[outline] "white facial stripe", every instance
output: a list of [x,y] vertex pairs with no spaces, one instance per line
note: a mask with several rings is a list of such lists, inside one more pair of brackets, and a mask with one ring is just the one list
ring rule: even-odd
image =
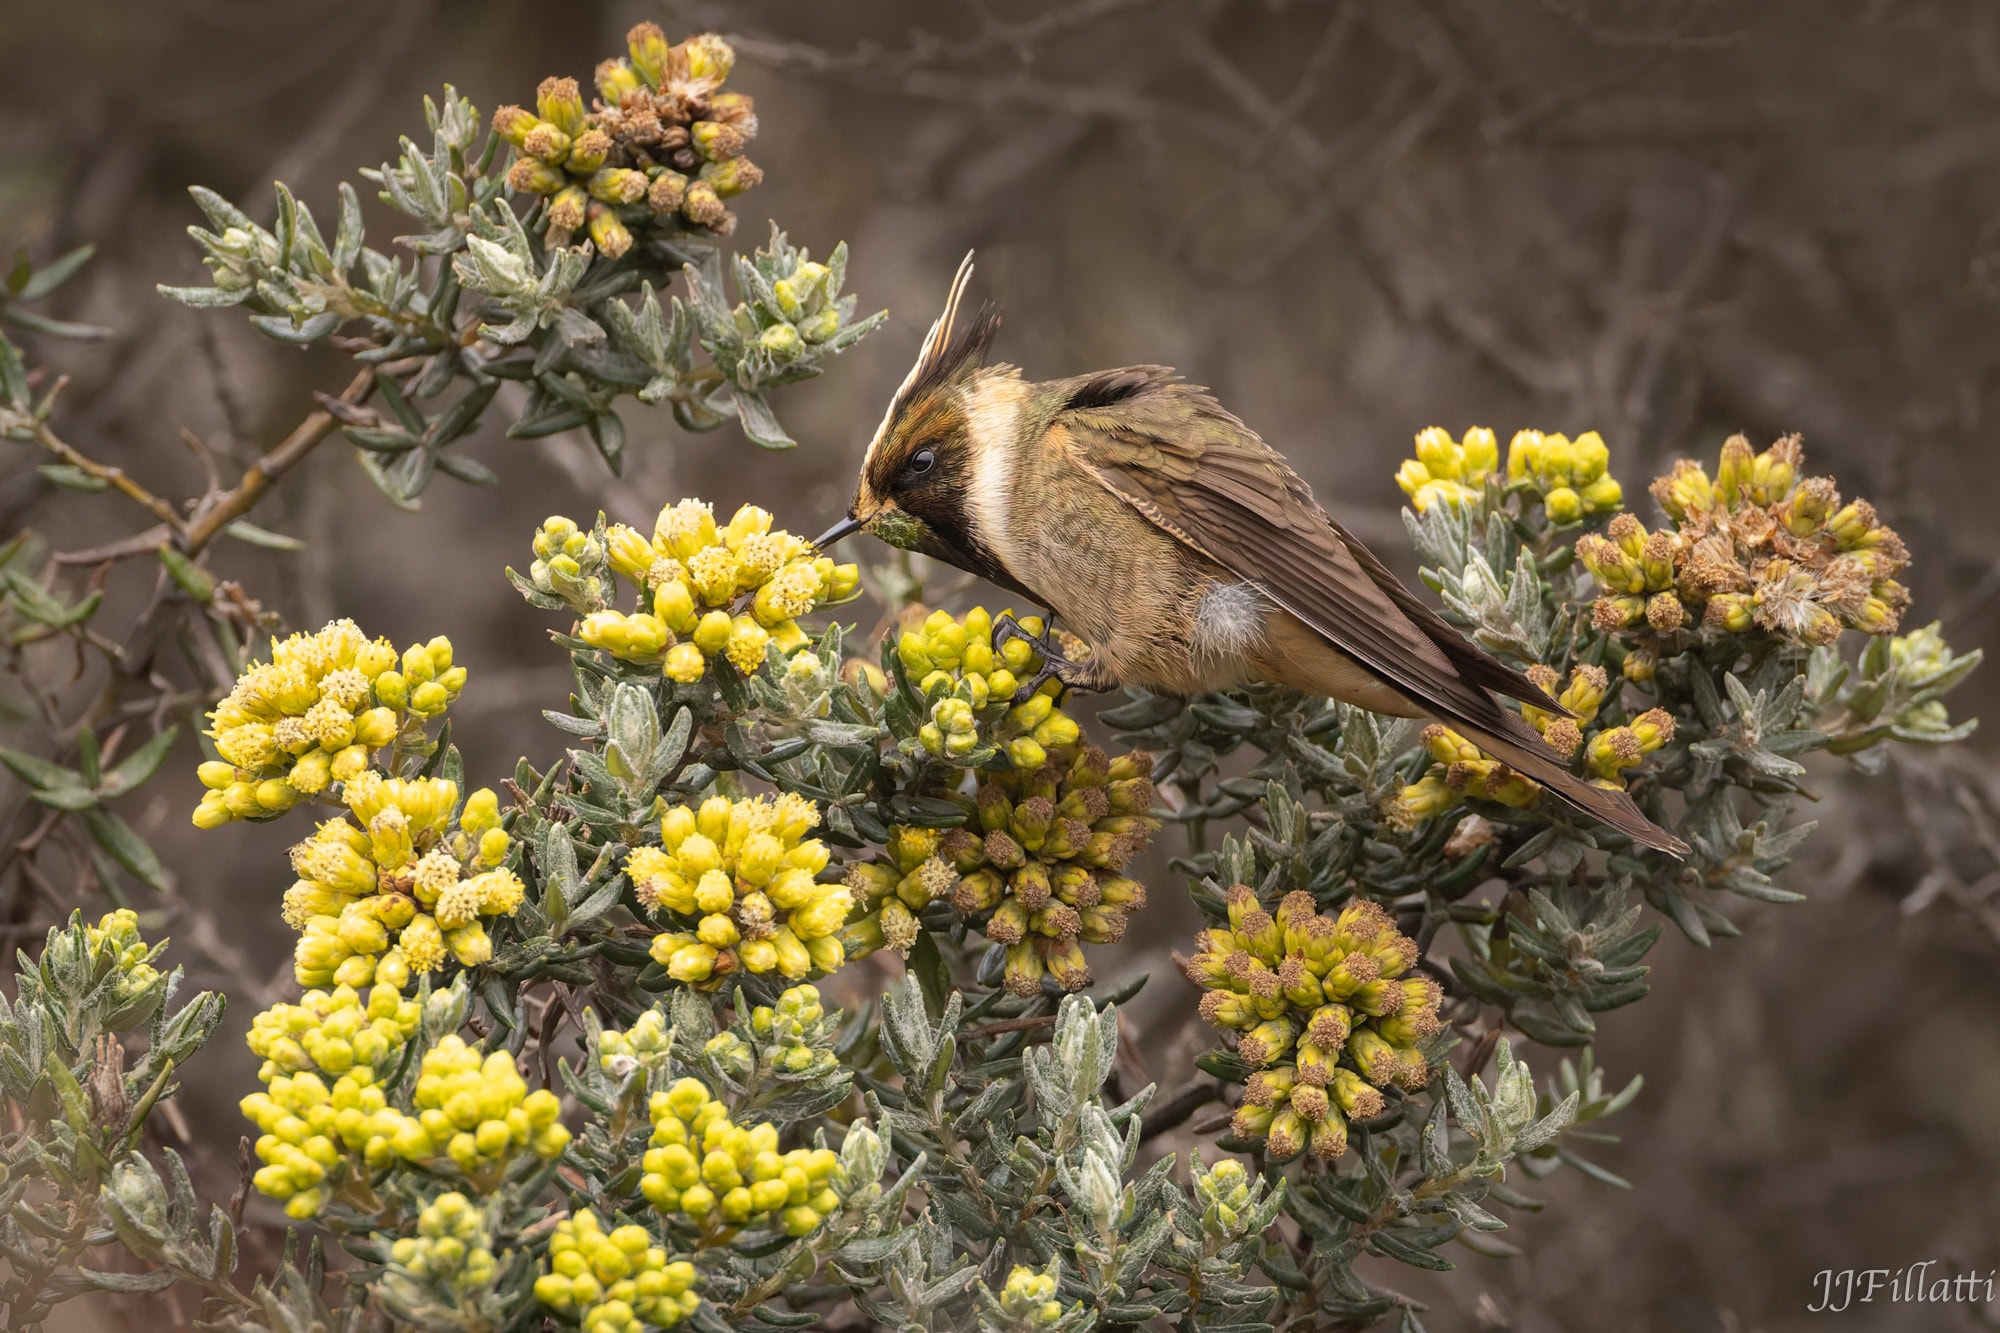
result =
[[898,406],[920,376],[926,365],[949,345],[957,312],[973,269],[973,252],[968,251],[957,271],[948,293],[943,310],[931,326],[917,357],[889,404],[864,457],[864,469],[884,440]]
[[972,471],[966,502],[977,534],[1005,567],[1013,568],[1014,530],[1011,522],[1013,462],[1020,443],[1017,437],[1021,413],[1028,389],[1020,379],[1010,374],[989,374],[975,381],[962,399],[971,443]]

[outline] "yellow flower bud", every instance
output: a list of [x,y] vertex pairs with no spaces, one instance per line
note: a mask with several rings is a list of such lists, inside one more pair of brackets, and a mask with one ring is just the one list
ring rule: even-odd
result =
[[703,652],[710,655],[722,652],[730,643],[733,627],[733,620],[726,611],[714,610],[704,615],[693,632],[693,642]]
[[1583,512],[1583,502],[1577,492],[1568,486],[1557,486],[1544,495],[1544,512],[1552,524],[1562,525],[1578,522]]
[[692,683],[701,679],[706,671],[706,660],[701,649],[693,643],[681,643],[668,650],[663,662],[663,674],[668,678],[683,684]]
[[692,595],[685,581],[677,577],[662,582],[653,593],[653,614],[676,634],[686,634],[695,631],[698,619]]
[[585,125],[585,110],[577,83],[571,78],[551,78],[543,80],[537,90],[537,112],[540,118],[572,137],[583,132]]

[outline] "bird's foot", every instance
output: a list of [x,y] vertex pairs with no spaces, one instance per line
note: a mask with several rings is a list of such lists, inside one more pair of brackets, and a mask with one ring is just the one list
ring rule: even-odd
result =
[[1009,611],[996,618],[993,627],[993,639],[996,650],[1012,639],[1019,639],[1029,644],[1041,658],[1042,664],[1034,676],[1019,687],[1013,696],[1013,703],[1020,704],[1033,697],[1049,679],[1059,680],[1066,690],[1093,692],[1111,689],[1116,683],[1106,677],[1101,667],[1090,661],[1072,661],[1064,656],[1053,635],[1053,613],[1048,617],[1042,635],[1030,634]]

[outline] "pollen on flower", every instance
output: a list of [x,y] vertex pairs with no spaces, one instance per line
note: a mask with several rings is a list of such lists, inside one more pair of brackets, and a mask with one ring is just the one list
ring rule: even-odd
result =
[[1683,459],[1651,486],[1671,526],[1649,533],[1634,519],[1622,518],[1602,537],[1587,535],[1576,544],[1576,555],[1604,593],[1592,610],[1592,624],[1602,632],[1630,635],[1655,655],[1697,627],[1708,635],[1732,635],[1758,630],[1797,644],[1828,644],[1848,628],[1871,634],[1892,634],[1909,595],[1897,577],[1909,563],[1905,545],[1864,500],[1842,506],[1832,478],[1800,478],[1805,456],[1797,436],[1784,437],[1759,453],[1740,434],[1725,443],[1714,479],[1699,464]]
[[700,1306],[698,1269],[686,1259],[669,1262],[667,1251],[654,1243],[644,1228],[629,1224],[606,1231],[593,1210],[585,1208],[556,1223],[548,1243],[547,1268],[532,1287],[536,1301],[593,1333],[622,1333],[644,1327],[673,1328],[692,1316]]
[[797,978],[836,971],[847,958],[840,933],[852,909],[853,895],[844,882],[824,883],[818,878],[831,859],[824,843],[805,836],[817,824],[817,811],[800,798],[790,795],[776,799],[712,796],[698,807],[674,806],[661,817],[659,846],[635,848],[625,866],[642,903],[664,920],[665,929],[652,940],[651,955],[677,979],[703,989],[715,989],[738,970]]
[[948,832],[897,826],[882,856],[847,868],[858,914],[844,934],[851,957],[885,946],[890,921],[899,926],[937,901],[970,918],[997,950],[1004,950],[1003,983],[1018,994],[1038,994],[1045,978],[1064,991],[1087,985],[1090,973],[1081,944],[1103,944],[1123,937],[1127,914],[1144,904],[1144,888],[1121,872],[1156,827],[1148,757],[1139,753],[1113,759],[1094,747],[1080,747],[1032,769],[992,770],[970,799],[960,798],[967,824]]
[[451,957],[468,966],[491,955],[485,923],[514,913],[525,895],[516,875],[502,866],[512,841],[500,828],[496,796],[488,789],[472,793],[456,821],[457,786],[448,780],[386,778],[372,770],[348,782],[342,794],[350,817],[325,821],[290,853],[297,880],[284,896],[284,919],[301,933],[295,951],[295,971],[301,984],[362,986],[378,980],[400,985],[410,974],[437,970]]
[[[366,771],[375,752],[392,745],[428,746],[419,729],[455,700],[466,679],[466,669],[453,665],[450,641],[439,638],[397,654],[385,640],[370,640],[349,620],[335,620],[312,635],[296,634],[273,643],[270,663],[252,663],[208,716],[218,761],[202,764],[197,772],[206,790],[192,817],[198,827],[211,828],[236,820],[267,820]],[[411,674],[421,676],[421,697],[412,697]]]
[[1225,896],[1230,926],[1203,931],[1185,970],[1205,989],[1199,1008],[1206,1021],[1236,1033],[1236,1054],[1255,1068],[1233,1126],[1240,1137],[1263,1139],[1266,1155],[1279,1160],[1311,1147],[1316,1155],[1332,1159],[1344,1151],[1349,1121],[1372,1119],[1386,1108],[1381,1088],[1421,1086],[1429,1069],[1417,1044],[1439,1031],[1442,989],[1430,978],[1413,974],[1420,951],[1379,904],[1358,898],[1329,918],[1304,891],[1288,894],[1271,913],[1247,886],[1238,885]]
[[405,1118],[388,1103],[381,1081],[394,1069],[419,1023],[419,1006],[392,986],[378,985],[364,995],[352,986],[308,990],[296,1003],[276,1005],[253,1018],[247,1044],[262,1063],[258,1076],[265,1088],[242,1099],[241,1110],[261,1130],[255,1146],[261,1164],[252,1179],[258,1191],[284,1202],[287,1214],[297,1220],[313,1216],[323,1207],[332,1187],[366,1180],[387,1164],[388,1146]]
[[[643,225],[665,237],[688,231],[729,234],[735,221],[720,201],[755,186],[763,173],[742,155],[758,128],[751,98],[720,90],[733,64],[733,54],[724,40],[708,33],[671,46],[656,25],[644,22],[628,32],[628,55],[600,62],[594,74],[599,101],[587,111],[573,79],[548,79],[539,88],[534,112],[507,105],[494,115],[494,129],[519,153],[508,176],[515,189],[553,197],[569,189],[588,188],[596,198],[625,206],[620,226]],[[550,236],[549,247],[567,243],[567,236]]]
[[[754,675],[762,668],[770,645],[790,654],[810,642],[797,617],[853,597],[858,591],[857,568],[815,556],[796,535],[771,529],[769,513],[748,504],[719,527],[709,504],[689,498],[660,510],[650,537],[624,524],[607,527],[594,555],[639,590],[638,607],[630,613],[609,608],[600,595],[571,602],[588,609],[576,631],[577,637],[625,662],[657,668],[665,679],[685,685],[703,680],[715,658],[725,658],[741,675]],[[551,518],[537,539],[536,588],[554,578],[554,559],[543,555],[544,538],[561,539],[565,550],[578,541],[582,531],[567,519]]]

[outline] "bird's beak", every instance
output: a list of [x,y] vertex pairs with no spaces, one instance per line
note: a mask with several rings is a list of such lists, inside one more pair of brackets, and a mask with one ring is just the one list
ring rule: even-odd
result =
[[854,517],[849,517],[835,524],[813,542],[813,546],[817,549],[824,550],[863,527],[864,520]]

